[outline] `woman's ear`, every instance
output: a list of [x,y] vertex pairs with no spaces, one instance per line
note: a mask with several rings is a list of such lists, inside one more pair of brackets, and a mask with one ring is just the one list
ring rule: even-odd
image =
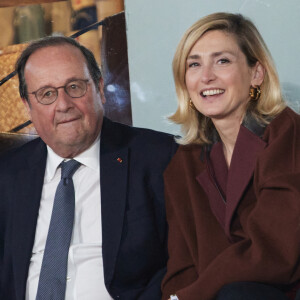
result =
[[265,69],[260,62],[257,62],[255,66],[253,68],[253,74],[251,84],[253,86],[260,86],[262,83],[264,79],[265,73]]

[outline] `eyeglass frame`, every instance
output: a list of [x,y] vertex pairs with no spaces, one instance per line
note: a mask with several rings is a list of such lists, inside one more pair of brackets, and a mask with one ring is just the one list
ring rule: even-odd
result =
[[[49,86],[45,86],[40,88],[33,92],[28,92],[28,94],[33,94],[38,102],[43,105],[49,105],[53,103],[57,100],[58,96],[58,89],[59,89],[63,88],[65,92],[69,97],[77,99],[83,97],[86,93],[87,92],[89,79],[72,79],[74,80],[70,80],[69,82],[62,86],[57,87]],[[69,84],[77,81],[84,82],[86,87],[85,91],[82,96],[77,97],[70,96],[66,88]],[[37,94],[40,90],[44,89],[46,88],[50,88],[54,89],[56,93],[56,97],[55,98],[52,102],[48,103],[43,103],[38,99]]]

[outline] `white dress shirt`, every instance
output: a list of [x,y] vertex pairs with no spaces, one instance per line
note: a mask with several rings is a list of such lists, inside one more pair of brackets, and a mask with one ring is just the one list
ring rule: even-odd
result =
[[[99,155],[100,145],[100,138],[98,138],[89,149],[74,158],[82,164],[73,176],[75,192],[75,214],[74,225],[71,243],[69,251],[66,293],[65,300],[111,300],[113,299],[106,290],[104,283],[102,252],[101,206],[100,193],[100,159]],[[27,281],[26,294],[26,300],[35,300],[36,296],[40,272],[51,216],[56,189],[61,177],[61,170],[59,166],[64,159],[60,157],[49,147],[47,147],[48,151],[44,181],[34,242]]]

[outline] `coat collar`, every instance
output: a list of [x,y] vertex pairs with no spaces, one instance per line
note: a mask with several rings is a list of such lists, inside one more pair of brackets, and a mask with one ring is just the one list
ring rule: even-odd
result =
[[212,211],[224,229],[227,236],[231,239],[230,228],[233,216],[245,190],[252,179],[256,163],[257,157],[261,151],[265,148],[266,144],[262,139],[266,126],[258,121],[249,114],[244,119],[239,132],[233,154],[230,168],[228,175],[226,194],[226,203],[224,206],[224,200],[216,182],[209,170],[209,154],[214,144],[219,141],[220,139],[216,131],[212,134],[213,144],[204,147],[206,153],[205,157],[207,168],[197,176],[197,180],[205,191],[209,200]]
[[253,176],[254,170],[256,166],[257,157],[266,146],[266,142],[250,131],[242,125],[239,132],[236,144],[234,150],[230,167],[228,175],[227,188],[227,203],[225,223],[225,232],[228,237],[230,236],[230,227],[233,215],[241,199],[244,192]]
[[[260,138],[262,138],[264,134],[267,125],[261,121],[260,121],[256,118],[251,113],[247,113],[245,116],[241,125],[247,129],[255,135]],[[217,131],[213,125],[210,125],[209,134],[209,139],[210,139],[212,143],[210,144],[206,144],[205,146],[205,150],[207,151],[211,151],[212,146],[216,143],[221,141],[220,137]],[[271,122],[272,118],[267,118],[267,123]]]

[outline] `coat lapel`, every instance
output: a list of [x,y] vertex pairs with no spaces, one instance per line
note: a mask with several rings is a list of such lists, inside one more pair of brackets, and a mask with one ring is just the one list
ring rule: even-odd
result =
[[112,280],[114,272],[116,260],[121,240],[126,203],[127,188],[128,160],[128,146],[121,141],[128,139],[119,129],[117,124],[105,119],[104,120],[101,136],[100,160],[101,201],[102,229],[102,246],[105,282],[106,286],[109,286]]
[[225,232],[228,237],[230,237],[230,227],[232,218],[234,213],[243,194],[253,175],[256,163],[257,157],[261,151],[265,148],[266,144],[261,138],[243,126],[241,126],[238,136],[237,141],[235,146],[229,171],[228,176],[227,189],[226,194],[227,204],[225,224]]
[[225,215],[225,205],[224,200],[219,189],[218,188],[211,177],[207,169],[207,167],[204,171],[199,174],[196,178],[199,183],[202,187],[202,188],[205,192],[209,201],[210,207],[213,213],[223,228],[224,228],[225,224],[224,225]]
[[[202,185],[202,187],[206,193],[210,204],[211,209],[218,221],[224,230],[225,224],[226,198],[223,192],[225,190],[224,186],[227,181],[227,167],[223,153],[223,148],[221,143],[215,143],[212,147],[206,148],[205,155],[204,153],[206,169],[197,177],[198,182]],[[218,172],[219,176],[218,178],[223,177],[224,181],[223,185],[217,181],[216,172]],[[213,166],[212,161],[215,161]],[[223,190],[222,190],[221,186],[223,186]],[[217,170],[215,169],[217,166]]]
[[[256,163],[257,157],[267,144],[262,138],[265,130],[265,126],[257,122],[251,115],[247,115],[240,128],[233,154],[230,167],[228,174],[226,194],[226,204],[223,206],[224,200],[216,182],[210,171],[208,158],[206,157],[206,169],[196,177],[198,181],[207,195],[212,211],[220,223],[223,227],[228,238],[231,238],[230,230],[231,222],[238,205],[241,200],[244,193],[253,176]],[[213,140],[217,142],[219,139],[214,136]],[[211,145],[206,151],[211,152]]]
[[13,265],[14,279],[17,287],[16,294],[19,299],[25,299],[26,282],[28,274],[28,270],[31,257],[40,202],[41,195],[43,184],[46,161],[46,148],[43,142],[39,142],[32,153],[26,153],[29,155],[25,157],[23,166],[19,168],[15,176],[13,196],[13,216],[12,237]]

